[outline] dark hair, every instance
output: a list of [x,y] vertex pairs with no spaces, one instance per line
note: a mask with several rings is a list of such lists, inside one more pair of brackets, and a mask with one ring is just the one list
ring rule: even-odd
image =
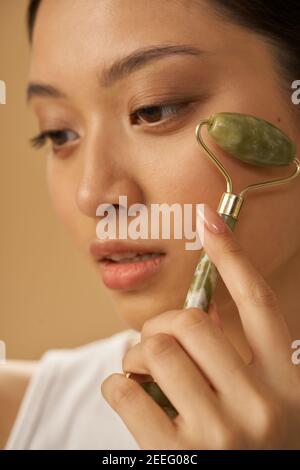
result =
[[29,3],[27,13],[27,23],[29,38],[30,42],[31,42],[33,34],[34,25],[38,9],[41,2],[41,0],[29,0]]
[[[300,13],[299,0],[210,0],[209,4],[214,10],[219,15],[226,18],[235,23],[261,35],[265,41],[274,46],[274,51],[277,59],[275,64],[280,70],[282,78],[289,83],[290,90],[290,82],[300,77]],[[27,21],[30,41],[32,38],[34,26],[37,13],[41,0],[30,0],[28,10]]]

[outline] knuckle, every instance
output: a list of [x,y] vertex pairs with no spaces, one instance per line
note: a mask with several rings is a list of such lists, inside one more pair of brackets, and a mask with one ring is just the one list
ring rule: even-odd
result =
[[155,316],[154,318],[150,318],[145,321],[142,328],[141,333],[142,337],[147,337],[153,330],[154,320]]
[[278,430],[284,428],[284,414],[283,409],[279,402],[274,400],[266,399],[260,401],[256,406],[256,414],[257,424],[256,435],[258,439],[261,444],[271,444],[275,438],[279,438]]
[[172,310],[164,312],[162,314],[147,319],[143,324],[143,326],[141,330],[141,338],[145,338],[149,336],[154,334],[154,333],[158,328],[161,321],[164,320],[170,316],[176,314],[176,310]]
[[233,255],[238,255],[242,253],[242,249],[238,242],[237,241],[233,239],[232,235],[228,236],[225,235],[223,238],[221,257],[230,257]]
[[143,344],[144,349],[146,354],[153,356],[160,356],[168,354],[173,351],[173,350],[176,345],[176,340],[171,336],[167,334],[163,333],[159,333],[146,338]]
[[241,440],[239,436],[235,431],[231,429],[226,427],[227,428],[222,428],[216,433],[215,440],[215,445],[214,447],[219,450],[235,450],[240,448],[241,446]]
[[275,292],[271,288],[264,280],[263,278],[258,278],[251,283],[249,287],[249,296],[252,301],[257,305],[261,306],[261,305],[266,307],[273,308],[277,307],[278,303],[277,302],[277,298]]
[[208,315],[200,309],[196,308],[190,308],[185,310],[178,313],[174,319],[174,329],[180,331],[184,331],[199,327],[200,325],[204,325],[208,323],[209,319]]

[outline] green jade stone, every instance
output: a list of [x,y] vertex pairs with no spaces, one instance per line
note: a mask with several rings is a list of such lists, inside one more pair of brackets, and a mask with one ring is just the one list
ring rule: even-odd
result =
[[242,161],[253,165],[264,166],[268,166],[272,165],[279,166],[289,165],[296,158],[296,146],[292,140],[288,137],[279,129],[267,121],[250,115],[246,115],[238,113],[223,112],[212,115],[209,119],[207,126],[208,132],[214,141],[223,149],[235,157]]

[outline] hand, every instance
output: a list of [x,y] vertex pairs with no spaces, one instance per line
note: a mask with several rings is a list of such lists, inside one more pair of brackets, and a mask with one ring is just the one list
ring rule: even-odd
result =
[[[211,233],[206,220],[204,236],[204,248],[217,268],[237,307],[252,354],[251,364],[246,364],[226,337],[215,319],[218,318],[216,306],[211,307],[208,314],[197,308],[167,311],[145,322],[141,332],[141,342],[130,348],[123,360],[124,371],[151,375],[178,411],[178,416],[172,421],[136,381],[121,374],[113,374],[102,383],[101,392],[109,404],[119,415],[142,449],[257,449],[300,448],[300,368],[292,363],[292,341],[283,315],[280,310],[276,296],[268,284],[243,253],[233,233],[226,226],[223,233]],[[221,218],[210,210],[205,209],[205,215],[218,221],[215,227],[222,223]]]

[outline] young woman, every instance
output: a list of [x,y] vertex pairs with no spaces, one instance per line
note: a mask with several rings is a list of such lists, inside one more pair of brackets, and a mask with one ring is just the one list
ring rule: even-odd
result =
[[[37,362],[25,368],[9,365],[2,370],[0,383],[2,440],[8,449],[252,449],[300,448],[300,367],[292,358],[294,341],[300,338],[300,210],[300,183],[298,178],[288,185],[249,196],[234,235],[224,226],[216,208],[224,187],[224,181],[196,142],[193,131],[200,120],[222,111],[250,114],[266,119],[279,127],[299,146],[299,108],[291,100],[292,82],[300,77],[300,9],[297,0],[278,2],[266,0],[60,0],[31,0],[29,8],[29,25],[31,45],[28,97],[38,119],[41,133],[34,140],[34,145],[43,145],[48,138],[52,144],[46,156],[49,189],[59,217],[98,271],[118,310],[128,323],[129,329],[110,337],[72,350],[50,350]],[[102,202],[118,207],[120,195],[127,195],[128,206],[141,202],[149,208],[154,203],[206,204],[204,247],[221,275],[208,315],[199,308],[181,309],[200,253],[185,249],[185,240],[124,240],[104,245],[96,236],[97,208]],[[248,184],[286,175],[292,170],[246,166],[219,149],[218,155],[232,176],[236,193]],[[179,412],[172,421],[135,380],[125,375],[123,371],[152,375]],[[154,253],[155,260],[133,261],[133,269],[124,258],[117,267],[99,262],[100,255],[123,253]]]

